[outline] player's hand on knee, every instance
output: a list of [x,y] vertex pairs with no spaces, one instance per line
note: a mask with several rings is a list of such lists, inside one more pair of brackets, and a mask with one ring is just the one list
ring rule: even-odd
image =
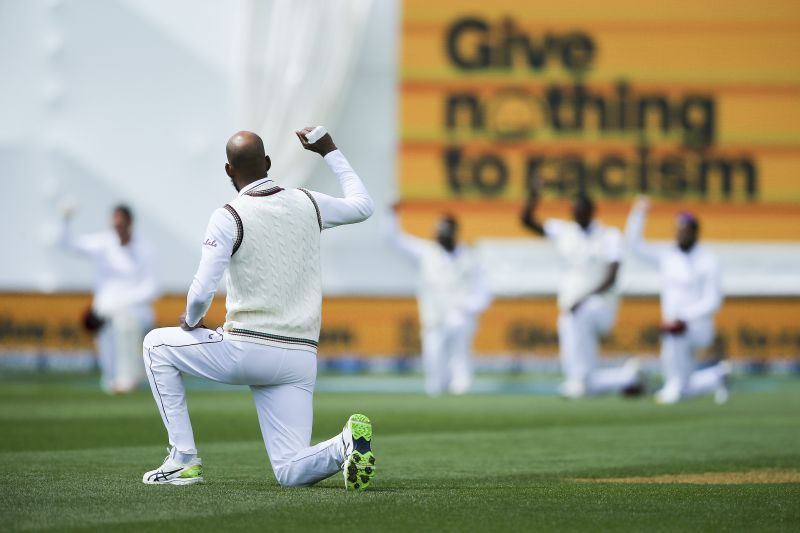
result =
[[674,320],[676,321],[667,322],[663,323],[660,328],[662,332],[670,334],[677,335],[683,334],[686,330],[687,326],[685,322],[680,320]]
[[182,330],[187,331],[191,331],[197,329],[209,329],[200,321],[197,325],[193,326],[188,325],[185,319],[187,314],[183,313],[179,319],[179,324]]
[[329,133],[327,133],[314,142],[312,143],[308,141],[307,136],[309,134],[314,130],[314,127],[306,127],[295,132],[304,149],[320,154],[322,157],[337,149]]

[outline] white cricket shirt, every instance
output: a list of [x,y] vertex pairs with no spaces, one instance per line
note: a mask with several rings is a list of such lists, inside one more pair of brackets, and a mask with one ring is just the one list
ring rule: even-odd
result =
[[[186,323],[193,326],[200,322],[210,306],[220,281],[229,264],[237,235],[237,224],[231,213],[222,206],[214,211],[208,224],[203,243],[200,263],[187,295]],[[340,225],[360,222],[370,217],[374,210],[374,204],[362,182],[345,157],[338,149],[325,155],[324,159],[339,181],[344,197],[338,198],[314,191],[309,191],[318,205],[323,229],[329,229]],[[268,178],[264,178],[248,185],[239,192],[239,197],[256,189],[268,188],[276,185],[274,181]],[[269,276],[270,272],[265,272],[264,276]]]
[[159,296],[159,290],[155,275],[154,254],[149,245],[137,237],[133,236],[127,245],[121,245],[118,235],[112,230],[77,237],[73,235],[70,219],[63,219],[60,231],[59,245],[64,250],[82,255],[92,260],[95,270],[92,309],[100,316],[108,318],[118,311],[126,309],[148,316],[151,314],[150,305]]
[[676,245],[646,243],[643,239],[643,233],[646,217],[646,211],[635,208],[630,213],[626,227],[626,239],[632,251],[644,261],[659,269],[661,276],[661,312],[664,321],[681,320],[685,321],[706,320],[712,321],[723,300],[720,269],[715,254],[697,243],[689,252],[685,252]]
[[[605,280],[610,264],[621,261],[623,252],[621,231],[613,227],[606,226],[594,219],[585,231],[577,222],[557,219],[546,219],[543,225],[545,237],[553,242],[564,264],[565,269],[560,280],[558,295],[558,306],[563,311],[569,310],[573,305],[590,294]],[[612,304],[616,304],[617,290],[613,287],[601,295]]]
[[437,242],[412,236],[401,232],[394,213],[388,213],[387,218],[387,232],[392,243],[416,261],[420,269],[420,280],[418,284],[417,297],[421,323],[424,328],[438,327],[460,316],[471,317],[481,312],[490,304],[491,298],[487,285],[484,272],[476,253],[469,246],[458,245],[453,252],[448,252]]

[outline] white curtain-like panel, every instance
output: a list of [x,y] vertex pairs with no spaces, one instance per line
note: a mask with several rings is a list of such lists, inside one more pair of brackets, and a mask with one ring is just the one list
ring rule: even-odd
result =
[[354,66],[360,55],[372,0],[250,0],[246,14],[242,69],[237,106],[237,128],[252,130],[261,135],[273,162],[273,173],[284,186],[299,186],[308,179],[316,160],[301,151],[293,131],[304,126],[323,125],[334,128],[348,91]]

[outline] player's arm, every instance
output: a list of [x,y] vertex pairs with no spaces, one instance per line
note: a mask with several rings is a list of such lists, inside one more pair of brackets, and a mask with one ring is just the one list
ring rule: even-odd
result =
[[338,198],[314,191],[307,191],[312,195],[318,206],[322,220],[323,230],[346,224],[351,224],[364,221],[374,213],[374,204],[363,183],[346,158],[337,148],[329,133],[325,135],[313,143],[309,143],[305,136],[314,128],[305,128],[296,132],[298,138],[305,149],[320,154],[330,169],[336,176],[342,189],[343,197]]
[[404,253],[417,260],[419,260],[424,253],[426,246],[428,246],[428,241],[405,233],[400,226],[397,215],[397,211],[400,207],[400,203],[394,203],[386,214],[384,225],[386,235],[391,244]]
[[604,279],[601,283],[591,294],[602,294],[606,292],[612,288],[616,283],[620,266],[620,262],[614,262],[609,264],[606,271],[606,275]]
[[202,247],[201,259],[187,296],[187,305],[185,313],[181,318],[181,327],[186,330],[191,330],[203,326],[202,321],[212,302],[220,281],[230,262],[238,230],[235,222],[229,211],[223,207],[213,213],[208,225]]
[[643,237],[644,229],[648,212],[650,208],[650,202],[646,197],[642,196],[637,199],[633,205],[626,224],[625,233],[625,239],[630,250],[638,257],[654,266],[659,266],[661,259],[659,248],[646,242]]
[[601,295],[612,289],[616,283],[618,276],[623,253],[623,248],[622,237],[619,231],[615,229],[609,229],[604,241],[604,259],[608,261],[604,277],[598,285],[585,296],[576,302],[571,308],[571,312],[575,312],[589,297],[596,295]]
[[96,235],[75,236],[72,224],[75,208],[70,206],[64,209],[61,216],[57,241],[58,247],[65,251],[91,257],[99,252],[102,246],[101,241]]
[[620,264],[618,261],[609,264],[607,267],[605,277],[598,286],[594,290],[590,292],[588,296],[596,295],[600,295],[611,289],[615,285],[618,275]]
[[[661,247],[646,242],[643,237],[644,229],[648,212],[650,208],[650,203],[647,197],[641,196],[634,202],[626,224],[625,233],[625,239],[628,247],[634,255],[653,266],[659,267],[661,263],[663,254]],[[681,334],[685,331],[686,325],[684,321],[679,320],[661,324],[661,331],[666,333]]]
[[620,264],[619,262],[615,262],[608,265],[604,279],[601,282],[597,287],[575,303],[569,310],[574,313],[588,298],[594,295],[601,295],[610,290],[615,285],[618,275]]
[[531,189],[524,204],[520,217],[522,224],[527,228],[541,236],[545,236],[546,235],[544,224],[537,218],[536,211],[539,203],[540,197],[539,191],[535,189]]

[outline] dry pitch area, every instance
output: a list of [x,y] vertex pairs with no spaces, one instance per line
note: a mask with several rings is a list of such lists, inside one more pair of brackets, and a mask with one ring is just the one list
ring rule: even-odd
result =
[[434,400],[414,394],[320,392],[316,397],[315,441],[336,433],[350,412],[366,412],[374,422],[379,473],[372,490],[362,494],[345,493],[338,477],[309,488],[285,489],[278,487],[267,462],[252,403],[247,390],[191,388],[189,402],[208,482],[188,487],[146,486],[140,482],[142,472],[158,465],[164,455],[165,435],[152,399],[146,390],[129,397],[108,398],[95,390],[91,378],[39,377],[0,373],[0,530],[203,531],[239,530],[278,531],[688,531],[798,531],[800,521],[800,379],[752,378],[738,381],[731,403],[720,408],[706,398],[671,407],[615,398],[570,403],[551,396],[523,394],[486,394]]

